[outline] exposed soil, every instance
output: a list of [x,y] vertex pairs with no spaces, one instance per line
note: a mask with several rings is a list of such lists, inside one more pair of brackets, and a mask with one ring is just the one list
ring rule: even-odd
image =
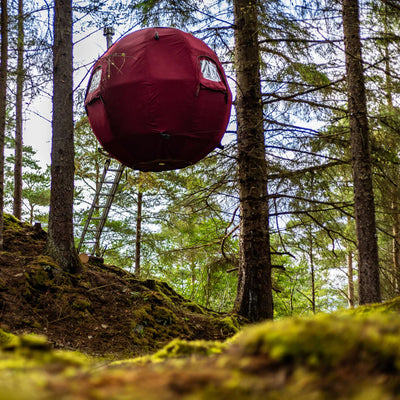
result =
[[158,349],[174,338],[219,340],[227,338],[238,331],[238,323],[235,317],[215,313],[189,301],[178,294],[166,283],[154,280],[138,280],[130,273],[120,268],[104,264],[101,259],[91,258],[80,275],[70,275],[61,270],[52,259],[43,255],[47,233],[39,227],[34,227],[5,215],[4,251],[0,253],[0,311],[1,323],[0,328],[18,334],[29,332],[46,335],[55,348],[76,349],[90,354],[117,358],[137,356]]

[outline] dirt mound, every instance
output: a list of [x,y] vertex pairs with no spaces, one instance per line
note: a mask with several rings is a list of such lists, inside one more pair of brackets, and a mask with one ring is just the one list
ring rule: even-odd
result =
[[17,334],[29,332],[46,335],[49,341],[57,348],[76,349],[90,354],[109,356],[117,358],[141,355],[158,349],[174,338],[218,340],[231,336],[239,330],[236,317],[215,313],[187,300],[178,294],[166,283],[154,280],[139,280],[123,269],[105,264],[99,259],[91,258],[80,275],[71,275],[63,271],[49,258],[43,255],[46,233],[39,227],[19,222],[15,218],[5,215],[4,251],[0,253],[0,308],[1,328]]

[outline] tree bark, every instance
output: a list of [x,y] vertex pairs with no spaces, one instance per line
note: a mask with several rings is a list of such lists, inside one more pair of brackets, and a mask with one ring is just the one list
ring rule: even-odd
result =
[[141,245],[141,234],[142,212],[143,194],[140,188],[138,190],[137,202],[137,206],[136,229],[136,233],[135,256],[135,274],[136,278],[139,278],[141,274],[140,255]]
[[1,30],[1,45],[0,54],[1,58],[0,65],[0,252],[3,248],[4,213],[4,153],[5,139],[6,117],[6,111],[7,101],[6,97],[7,93],[7,74],[8,52],[8,19],[7,0],[1,0],[1,17],[0,21],[1,25],[0,32]]
[[240,198],[240,255],[238,277],[238,286],[235,307],[236,312],[252,321],[257,321],[273,318],[273,307],[271,273],[271,261],[269,236],[267,178],[263,123],[263,108],[261,90],[260,69],[258,41],[258,24],[257,1],[245,0],[234,0],[235,33],[235,55],[237,90],[236,104],[238,139],[238,167]]
[[397,297],[400,293],[400,209],[399,205],[400,199],[397,191],[395,188],[393,195],[394,197],[392,205],[392,228],[393,238],[392,242],[393,252],[393,270],[394,282],[395,294]]
[[353,275],[353,254],[350,248],[347,251],[347,256],[348,276],[348,304],[349,308],[354,308],[355,304],[354,286]]
[[23,110],[23,95],[24,73],[24,64],[23,60],[24,54],[24,25],[23,0],[18,0],[18,28],[17,51],[17,57],[16,98],[16,115],[15,144],[14,185],[13,208],[13,213],[15,217],[21,220],[22,210],[22,175],[23,137],[23,120],[22,116]]
[[376,232],[375,212],[370,153],[369,128],[368,124],[365,87],[361,51],[359,13],[358,0],[343,0],[343,8],[342,6],[348,92],[348,103],[352,164],[356,229],[359,258],[359,304],[367,304],[381,301],[380,288],[378,250]]
[[313,250],[313,240],[312,229],[310,226],[309,239],[309,256],[311,275],[311,289],[312,297],[311,295],[312,305],[312,311],[314,315],[316,312],[316,295],[315,274],[315,268]]
[[72,49],[72,7],[71,0],[55,0],[54,23],[53,70],[54,79],[53,86],[53,113],[51,167],[51,190],[48,235],[46,250],[49,255],[53,257],[65,271],[72,273],[79,272],[81,265],[74,244],[73,229],[74,166],[74,134],[73,111],[73,72]]
[[[395,186],[393,187],[391,195],[393,199],[391,204],[392,226],[393,239],[392,243],[393,255],[393,284],[396,297],[400,294],[400,197],[399,184],[400,180],[399,167],[395,163],[392,168],[393,170],[393,181],[395,182]],[[384,41],[385,63],[385,81],[387,106],[390,113],[395,112],[393,101],[393,84],[391,74],[389,40]],[[384,8],[384,12],[383,19],[385,36],[389,36],[388,6],[385,3]],[[396,152],[398,148],[397,143],[393,143],[393,147]]]

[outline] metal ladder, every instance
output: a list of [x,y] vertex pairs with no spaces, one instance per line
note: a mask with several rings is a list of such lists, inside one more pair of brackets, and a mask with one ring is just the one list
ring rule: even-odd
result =
[[[85,223],[77,249],[79,254],[83,246],[89,249],[92,245],[91,255],[99,256],[100,244],[100,238],[104,227],[121,178],[125,167],[122,163],[118,163],[117,167],[112,167],[112,159],[108,158],[105,163],[101,179],[97,187],[95,195]],[[99,210],[99,216],[92,216],[95,214],[95,210]]]

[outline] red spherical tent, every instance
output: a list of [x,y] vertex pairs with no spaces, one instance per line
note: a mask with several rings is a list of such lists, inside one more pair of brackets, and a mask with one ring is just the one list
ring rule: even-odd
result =
[[223,68],[216,54],[202,41],[189,34],[173,28],[148,28],[129,34],[115,43],[94,65],[89,83],[85,101],[85,106],[92,129],[103,148],[112,156],[129,167],[144,171],[161,171],[185,167],[199,161],[220,144],[229,120],[232,98]]

